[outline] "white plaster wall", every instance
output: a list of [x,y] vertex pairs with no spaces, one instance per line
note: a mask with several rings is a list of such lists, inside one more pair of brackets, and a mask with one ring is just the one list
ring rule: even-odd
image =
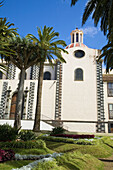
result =
[[55,107],[56,91],[56,81],[54,80],[55,81],[51,80],[52,81],[48,80],[44,80],[43,82],[43,86],[42,99],[42,115],[41,115],[43,119],[54,119],[55,117]]
[[[30,130],[34,129],[33,128],[34,122],[34,120],[21,120],[21,127],[22,125],[21,129]],[[51,131],[53,128],[54,127],[42,121],[40,123],[40,130],[47,130]],[[14,120],[2,120],[4,119],[0,120],[0,124],[3,125],[1,124],[6,124],[6,123],[12,126],[12,128],[14,124]]]
[[[54,119],[55,115],[55,104],[56,88],[56,81],[54,80],[46,80],[44,81],[43,82],[42,102],[42,111],[43,119]],[[34,98],[33,105],[33,117],[32,117],[34,120],[35,114],[36,103],[37,93],[37,87],[38,81],[36,80],[25,80],[24,83],[24,90],[25,90],[27,86],[28,90],[27,100],[26,109],[26,119],[27,117],[28,110],[29,92],[30,86],[30,82],[35,82]],[[17,90],[18,85],[19,81],[20,80],[5,80],[5,82],[8,82],[8,87],[11,86],[11,96],[9,102],[11,106],[11,100],[13,95]],[[0,80],[0,94],[1,94],[2,94],[2,92],[3,84],[4,80]],[[1,95],[0,95],[0,102],[1,100]],[[9,108],[9,113],[10,111],[10,106]]]
[[[87,47],[76,47],[66,50],[70,53],[68,54],[63,54],[64,59],[65,57],[66,63],[67,64],[63,64],[63,68],[62,87],[62,112],[61,117],[62,115],[62,120],[86,120],[97,121],[97,100],[96,81],[96,67],[95,60],[94,58],[96,54],[96,50],[87,48]],[[76,68],[82,68],[84,73],[84,80],[82,81],[74,81],[74,72]],[[75,50],[80,50],[78,49],[85,51],[85,56],[82,58],[76,58],[73,53],[74,53]],[[83,126],[84,128],[81,127],[80,129],[84,131],[86,131],[90,128],[87,128],[87,126]],[[90,125],[92,126],[92,130],[94,131],[94,125]],[[78,127],[78,123],[77,126],[75,127]]]
[[95,130],[96,124],[94,123],[63,123],[65,129],[66,129],[73,132],[87,132],[92,133],[90,132],[94,133],[97,131]]

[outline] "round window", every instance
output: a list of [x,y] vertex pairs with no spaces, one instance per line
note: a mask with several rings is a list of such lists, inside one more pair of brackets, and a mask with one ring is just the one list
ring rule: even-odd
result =
[[75,57],[80,58],[84,57],[85,53],[85,52],[81,50],[78,50],[74,52]]

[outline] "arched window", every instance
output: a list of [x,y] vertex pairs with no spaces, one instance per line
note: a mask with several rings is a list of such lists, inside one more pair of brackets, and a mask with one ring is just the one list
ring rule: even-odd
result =
[[2,79],[3,75],[3,74],[0,70],[0,79]]
[[47,71],[47,72],[44,73],[44,78],[42,79],[47,80],[51,80],[51,73]]
[[83,70],[81,68],[77,68],[75,71],[75,81],[83,81]]

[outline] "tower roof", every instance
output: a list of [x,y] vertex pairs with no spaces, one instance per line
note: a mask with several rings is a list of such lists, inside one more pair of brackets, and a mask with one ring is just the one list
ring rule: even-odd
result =
[[64,49],[67,49],[75,47],[88,47],[86,45],[82,43],[76,42],[77,43],[72,43],[65,47],[67,48]]
[[76,29],[71,32],[71,44],[69,44],[66,48],[66,49],[74,47],[87,47],[87,46],[83,44],[83,31],[78,29],[77,27]]

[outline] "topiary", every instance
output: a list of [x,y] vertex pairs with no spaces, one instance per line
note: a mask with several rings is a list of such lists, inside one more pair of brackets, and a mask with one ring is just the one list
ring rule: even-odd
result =
[[17,139],[18,135],[18,131],[20,131],[7,124],[2,124],[4,125],[0,125],[0,141],[11,141]]
[[66,130],[62,127],[55,127],[54,129],[53,127],[51,134],[50,135],[60,134],[64,134],[64,133]]
[[31,140],[35,140],[36,138],[35,133],[33,131],[25,130],[21,130],[19,134],[20,139],[26,141]]

